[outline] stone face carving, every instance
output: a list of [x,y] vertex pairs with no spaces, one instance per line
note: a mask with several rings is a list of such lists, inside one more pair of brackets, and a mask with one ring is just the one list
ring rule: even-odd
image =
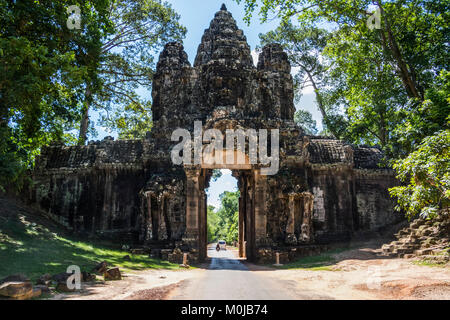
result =
[[374,232],[401,218],[394,215],[387,188],[396,184],[392,170],[378,166],[383,155],[375,148],[354,146],[328,137],[308,136],[294,123],[293,82],[287,55],[277,43],[263,48],[255,68],[244,34],[224,5],[203,35],[193,67],[190,63],[181,43],[168,43],[160,55],[153,81],[153,110],[154,127],[144,140],[116,140],[109,138],[79,147],[53,145],[43,149],[36,163],[32,200],[38,204],[48,216],[75,232],[89,236],[94,235],[133,245],[145,245],[166,257],[175,248],[190,252],[189,260],[202,259],[206,254],[206,189],[213,170],[203,165],[175,165],[171,163],[170,151],[177,142],[171,141],[171,133],[178,128],[188,129],[193,135],[194,121],[201,121],[204,129],[210,128],[219,129],[224,135],[226,129],[280,129],[280,169],[274,176],[261,176],[259,165],[232,167],[241,192],[240,207],[240,237],[239,252],[252,260],[258,260],[260,253],[275,248],[290,248],[350,239],[355,233]]

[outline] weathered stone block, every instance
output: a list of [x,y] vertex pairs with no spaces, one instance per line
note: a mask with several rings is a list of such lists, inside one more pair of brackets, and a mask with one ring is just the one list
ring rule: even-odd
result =
[[0,285],[0,296],[16,299],[20,299],[22,300],[31,298],[33,295],[33,288],[31,282],[7,281],[9,282],[5,282]]
[[104,279],[107,280],[121,280],[122,278],[120,270],[116,267],[117,268],[111,268],[105,271],[104,274]]

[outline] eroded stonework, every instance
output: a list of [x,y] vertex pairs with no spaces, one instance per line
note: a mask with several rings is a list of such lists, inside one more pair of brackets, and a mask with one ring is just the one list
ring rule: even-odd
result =
[[[251,260],[266,259],[269,251],[277,250],[292,253],[320,244],[349,240],[356,234],[375,232],[401,219],[393,213],[393,203],[386,189],[396,184],[393,171],[379,166],[382,155],[377,148],[359,147],[326,137],[308,136],[294,123],[293,82],[287,55],[277,43],[263,48],[255,68],[244,34],[224,6],[215,16],[203,37],[193,67],[190,63],[181,43],[167,43],[160,56],[153,82],[153,111],[154,127],[144,140],[114,140],[110,138],[80,147],[53,145],[44,149],[35,166],[33,198],[50,217],[77,233],[108,238],[117,241],[150,248],[153,254],[165,257],[181,257],[180,250],[190,253],[191,259],[203,259],[206,255],[206,192],[213,168],[231,168],[236,179],[241,193],[239,243],[240,254]],[[171,160],[171,150],[177,142],[171,141],[171,133],[178,128],[188,129],[193,135],[194,121],[201,121],[204,129],[219,129],[224,135],[226,129],[280,129],[280,170],[273,176],[262,176],[259,165],[228,166],[186,165],[174,165]]]

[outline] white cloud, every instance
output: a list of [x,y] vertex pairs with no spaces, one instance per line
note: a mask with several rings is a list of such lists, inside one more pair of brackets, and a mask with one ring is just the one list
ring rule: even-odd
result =
[[302,92],[303,95],[309,94],[313,94],[315,93],[313,88],[311,84],[308,82],[307,82],[305,87]]
[[[314,90],[309,81],[307,81],[306,84],[306,88],[303,89],[302,93],[303,95],[310,94],[314,93]],[[300,71],[300,67],[292,67],[291,70],[291,74],[293,77]],[[306,77],[305,75],[305,79],[306,81]]]

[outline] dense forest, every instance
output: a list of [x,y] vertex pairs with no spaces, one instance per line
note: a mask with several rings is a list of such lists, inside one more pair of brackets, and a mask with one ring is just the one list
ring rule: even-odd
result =
[[239,191],[232,192],[226,191],[220,195],[221,206],[217,209],[213,206],[208,206],[207,216],[208,230],[208,242],[211,243],[220,240],[225,240],[229,245],[234,241],[238,241],[239,213],[239,199],[240,195]]
[[[422,215],[431,217],[450,204],[450,133],[449,129],[450,117],[449,27],[450,5],[449,0],[394,0],[390,1],[344,0],[236,0],[245,11],[247,24],[256,14],[262,22],[276,18],[281,22],[276,29],[260,36],[260,46],[276,41],[284,47],[295,70],[295,87],[297,100],[307,86],[312,86],[323,121],[321,133],[310,113],[300,108],[295,115],[295,120],[307,133],[333,136],[351,143],[378,146],[386,155],[386,162],[394,168],[403,184],[390,190],[391,194],[398,199],[398,208],[409,216]],[[180,17],[167,3],[155,0],[108,0],[82,1],[23,0],[19,1],[0,0],[0,189],[20,191],[27,182],[36,157],[43,146],[56,143],[85,145],[89,138],[95,138],[95,127],[98,123],[117,133],[120,138],[141,138],[152,128],[151,101],[138,94],[138,89],[151,90],[155,61],[164,44],[170,41],[182,41],[187,30],[179,23]],[[236,217],[238,193],[225,193],[222,198],[222,207],[209,218],[222,217],[213,224],[227,230],[226,234],[211,227],[210,239],[221,237],[228,241],[234,240],[237,233]],[[99,111],[102,116],[95,120],[90,118],[90,111]],[[76,5],[80,12],[67,9]]]

